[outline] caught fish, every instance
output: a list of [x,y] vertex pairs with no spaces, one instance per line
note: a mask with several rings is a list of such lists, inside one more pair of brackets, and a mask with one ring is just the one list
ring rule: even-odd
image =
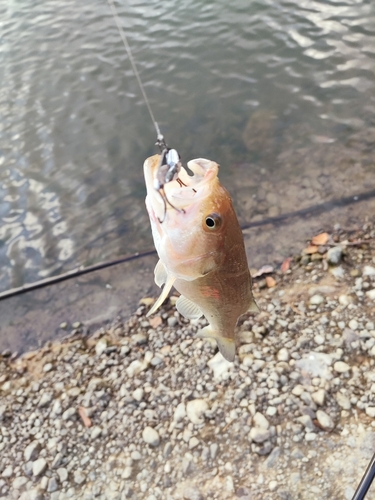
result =
[[[157,154],[147,159],[144,164],[144,173],[147,191],[146,204],[150,219],[154,243],[160,260],[155,267],[155,281],[158,286],[163,288],[161,294],[148,314],[153,314],[165,300],[173,286],[181,295],[176,302],[176,307],[180,314],[188,319],[195,319],[204,315],[209,324],[197,333],[198,338],[210,337],[216,340],[221,353],[228,361],[233,361],[235,356],[235,329],[238,318],[249,310],[254,311],[258,310],[252,294],[251,281],[244,245],[243,236],[228,191],[221,186],[218,177],[219,164],[203,158],[193,160],[188,163],[188,168],[194,175],[189,175],[187,170],[181,166],[177,177],[164,185],[163,197],[155,187],[161,157]],[[166,205],[164,197],[169,201]]]

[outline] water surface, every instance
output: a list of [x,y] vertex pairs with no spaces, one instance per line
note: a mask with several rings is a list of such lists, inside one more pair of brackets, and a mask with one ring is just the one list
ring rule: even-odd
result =
[[[168,143],[179,150],[184,162],[195,157],[208,157],[221,164],[221,179],[232,195],[242,223],[263,218],[375,188],[375,106],[375,4],[369,0],[318,1],[242,0],[207,2],[196,0],[152,2],[124,0],[116,4],[155,114]],[[153,247],[145,206],[142,161],[154,151],[155,133],[107,2],[103,1],[48,0],[40,4],[28,0],[1,4],[0,8],[0,291],[86,265]],[[246,233],[246,244],[252,267],[280,260],[298,247],[310,232],[324,225],[342,220],[354,222],[369,209],[363,204],[362,212],[338,211],[334,217],[297,225],[291,233],[276,227]],[[120,302],[135,304],[141,292],[124,285]],[[36,306],[29,297],[14,315],[18,317]],[[131,268],[113,271],[131,283]],[[143,282],[146,291],[152,276],[146,275]],[[3,328],[10,324],[2,314]]]

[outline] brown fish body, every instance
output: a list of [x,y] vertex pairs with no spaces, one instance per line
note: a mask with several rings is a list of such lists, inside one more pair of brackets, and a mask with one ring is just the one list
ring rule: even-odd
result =
[[218,165],[208,160],[200,159],[189,162],[188,166],[195,174],[190,178],[184,170],[179,174],[183,184],[174,181],[166,185],[166,194],[171,203],[181,211],[169,207],[162,215],[162,205],[157,192],[150,190],[150,180],[155,176],[155,167],[158,157],[153,157],[145,161],[145,175],[148,194],[146,202],[150,217],[155,244],[160,260],[155,269],[155,281],[160,286],[165,283],[161,296],[150,312],[151,315],[166,297],[172,285],[182,294],[176,304],[178,311],[185,317],[192,319],[204,315],[210,324],[199,332],[198,336],[216,338],[221,353],[226,359],[233,360],[235,353],[235,328],[238,318],[248,310],[256,308],[251,289],[251,279],[247,262],[242,233],[229,194],[221,185],[217,177]]

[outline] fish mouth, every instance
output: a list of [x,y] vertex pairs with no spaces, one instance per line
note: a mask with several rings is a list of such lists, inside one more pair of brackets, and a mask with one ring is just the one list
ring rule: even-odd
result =
[[[160,155],[156,155],[147,159],[144,164],[144,172],[149,205],[160,222],[163,221],[168,211],[176,209],[183,212],[192,204],[202,200],[209,195],[211,188],[211,183],[217,179],[219,165],[211,160],[200,158],[188,161],[187,170],[182,166],[179,173],[178,178],[164,185],[162,192],[155,189],[155,180],[157,176],[160,159]],[[193,174],[191,175],[188,170]]]

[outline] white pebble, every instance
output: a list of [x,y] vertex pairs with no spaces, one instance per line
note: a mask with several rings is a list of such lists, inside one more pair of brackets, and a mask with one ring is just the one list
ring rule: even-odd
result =
[[346,363],[341,361],[338,361],[334,363],[334,370],[338,373],[345,373],[349,371],[350,370],[350,366]]
[[142,433],[142,437],[144,441],[145,442],[151,446],[155,447],[159,445],[160,441],[160,438],[158,432],[153,428],[149,426],[145,427]]
[[190,421],[194,424],[202,424],[204,421],[203,415],[209,408],[208,403],[203,399],[195,399],[187,403],[186,408],[187,415]]

